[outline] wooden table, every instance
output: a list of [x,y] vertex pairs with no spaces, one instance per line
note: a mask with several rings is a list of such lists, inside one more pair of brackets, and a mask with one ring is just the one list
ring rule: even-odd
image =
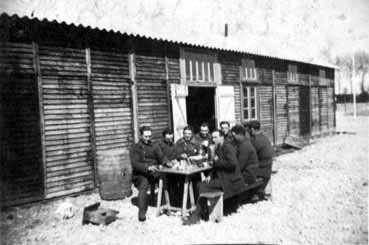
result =
[[[204,172],[211,169],[210,165],[209,167],[198,168],[187,170],[178,170],[169,168],[165,168],[157,170],[158,173],[160,173],[159,186],[158,196],[157,201],[157,205],[156,216],[160,215],[161,211],[165,210],[174,211],[182,211],[182,217],[185,217],[187,212],[192,211],[196,209],[195,201],[194,197],[193,184],[191,180],[191,176],[195,174]],[[180,175],[184,176],[184,187],[182,204],[182,208],[179,208],[171,206],[170,201],[169,193],[167,187],[167,180],[164,185],[164,180],[167,174],[171,174]],[[187,205],[188,195],[189,195],[191,206],[188,210]],[[165,204],[161,206],[162,196],[164,191]]]

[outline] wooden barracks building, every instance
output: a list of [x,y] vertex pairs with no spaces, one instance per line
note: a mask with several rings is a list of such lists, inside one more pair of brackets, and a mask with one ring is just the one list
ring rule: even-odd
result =
[[94,189],[96,185],[96,155],[103,150],[129,147],[138,136],[138,128],[143,125],[152,126],[155,139],[159,139],[164,128],[169,126],[175,130],[175,138],[180,137],[183,127],[188,124],[193,125],[197,131],[201,122],[208,122],[213,129],[223,120],[229,121],[233,124],[255,119],[261,120],[263,130],[275,146],[282,145],[286,136],[290,135],[307,138],[333,132],[335,127],[334,80],[334,67],[254,54],[242,51],[143,36],[83,26],[2,14],[0,18],[0,103],[1,169],[2,205],[9,206],[73,194]]

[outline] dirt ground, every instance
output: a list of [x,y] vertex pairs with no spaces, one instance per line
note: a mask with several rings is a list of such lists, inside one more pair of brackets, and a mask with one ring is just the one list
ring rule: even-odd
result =
[[[76,197],[53,201],[45,204],[35,204],[29,207],[18,207],[3,211],[1,219],[1,244],[178,244],[211,243],[264,243],[287,244],[368,244],[368,202],[369,116],[359,116],[356,120],[342,113],[337,113],[337,131],[352,132],[356,134],[342,134],[318,139],[304,149],[276,157],[273,168],[278,171],[272,178],[272,200],[243,205],[237,212],[225,217],[221,223],[200,222],[200,224],[188,227],[181,225],[180,217],[162,215],[156,218],[154,206],[149,208],[147,221],[141,224],[137,220],[137,207],[131,204],[131,197],[124,200],[114,201],[101,201],[98,194],[83,195]],[[99,201],[105,207],[119,210],[119,219],[108,226],[81,225],[83,207]],[[62,220],[56,217],[55,211],[59,204],[66,201],[72,202],[76,210],[75,216],[70,219]]]

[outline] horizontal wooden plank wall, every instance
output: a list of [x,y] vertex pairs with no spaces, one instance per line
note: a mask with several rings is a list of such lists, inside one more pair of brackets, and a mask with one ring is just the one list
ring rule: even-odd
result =
[[299,86],[293,86],[289,85],[288,88],[288,108],[289,128],[289,135],[298,136],[300,135],[300,116],[299,118],[300,112],[300,108],[299,103],[300,99],[299,92]]
[[282,144],[284,140],[287,135],[288,114],[287,107],[287,86],[283,85],[277,85],[276,88],[276,120],[277,118],[276,125],[277,129],[276,140],[276,144],[278,145]]
[[168,75],[169,83],[174,83],[179,84],[180,82],[180,62],[179,64],[180,55],[178,46],[174,46],[168,45],[167,48],[167,52],[166,52],[168,59]]
[[241,86],[239,82],[240,80],[240,73],[239,69],[240,61],[240,57],[233,55],[222,53],[219,58],[220,63],[221,61],[222,83],[225,85],[230,85],[234,86],[235,100],[235,119],[237,123],[242,123],[243,119],[241,103]]
[[88,98],[87,69],[84,49],[77,49],[63,48],[40,46],[39,51],[42,80],[43,98],[44,103],[43,108],[45,128],[46,168],[45,197],[50,198],[88,190],[94,188],[93,173],[93,168],[91,152],[90,129],[90,117],[88,111]]
[[279,145],[283,144],[284,140],[288,133],[288,113],[287,88],[288,90],[287,83],[287,73],[281,72],[275,72],[276,88],[276,132],[276,145]]
[[328,100],[327,95],[328,95],[326,87],[321,87],[319,88],[320,106],[320,133],[323,134],[328,132]]
[[311,87],[311,107],[312,105],[311,112],[311,117],[312,115],[311,122],[312,122],[311,129],[311,136],[316,136],[320,134],[320,121],[319,102],[319,88],[315,86],[313,87]]
[[96,149],[98,154],[103,150],[127,147],[133,142],[133,133],[132,118],[131,101],[130,86],[128,66],[128,55],[117,52],[106,52],[91,50],[91,73],[94,109],[95,127]]
[[153,131],[153,139],[156,140],[160,139],[162,131],[169,126],[169,121],[168,102],[167,89],[165,67],[165,58],[163,46],[151,46],[147,47],[139,46],[136,51],[135,59],[137,88],[138,108],[138,121],[139,127],[146,125],[150,126]]
[[2,121],[0,149],[1,160],[0,181],[2,192],[0,203],[7,206],[25,203],[43,199],[43,170],[41,150],[41,144],[37,90],[38,90],[33,61],[33,48],[31,44],[8,43],[0,43],[0,88],[1,108],[0,112]]
[[333,132],[335,127],[334,124],[334,101],[333,97],[334,95],[334,91],[333,87],[328,87],[327,90],[327,95],[328,113],[328,127],[330,132]]
[[261,85],[257,87],[257,91],[259,103],[259,116],[262,132],[267,136],[271,143],[272,141],[273,143],[273,114],[272,93],[272,86],[266,85],[267,86]]

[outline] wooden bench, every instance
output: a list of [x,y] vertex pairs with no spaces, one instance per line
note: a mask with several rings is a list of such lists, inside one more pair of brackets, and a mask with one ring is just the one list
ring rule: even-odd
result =
[[205,192],[207,193],[202,193],[200,194],[200,198],[206,198],[208,202],[209,214],[209,221],[216,222],[221,222],[223,215],[223,192]]
[[[216,222],[221,222],[223,215],[223,209],[224,203],[223,192],[206,192],[204,193],[200,193],[200,198],[206,198],[208,202],[209,214],[209,221]],[[263,180],[259,178],[255,183],[249,185],[245,184],[245,186],[244,191],[240,194],[227,197],[226,201],[227,200],[230,199],[234,197],[237,197],[237,201],[241,200],[240,199],[239,196],[244,196],[246,192],[247,192],[261,186],[263,184]]]

